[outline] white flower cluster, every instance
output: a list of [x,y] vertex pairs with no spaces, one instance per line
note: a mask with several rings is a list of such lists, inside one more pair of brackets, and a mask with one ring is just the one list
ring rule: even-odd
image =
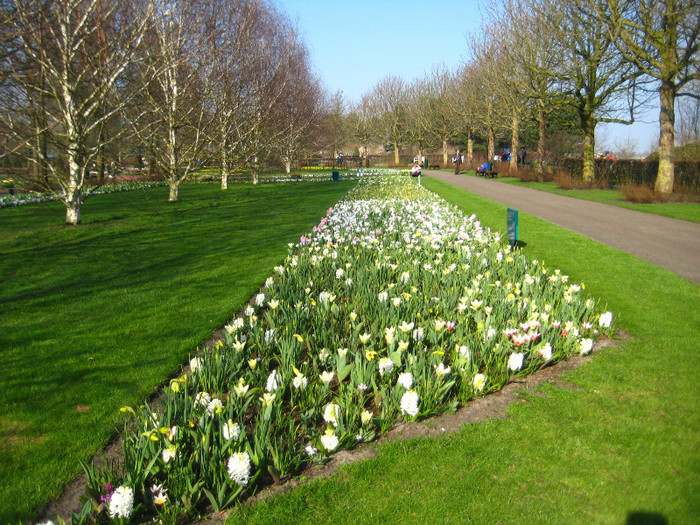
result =
[[133,513],[133,504],[134,496],[132,487],[120,486],[114,492],[109,499],[108,510],[110,518],[127,518]]
[[414,417],[418,414],[419,398],[418,393],[412,390],[403,393],[400,403],[400,406],[402,414],[407,415]]
[[227,468],[230,479],[235,483],[242,486],[246,486],[249,482],[250,479],[251,463],[248,453],[244,452],[234,454],[228,459]]

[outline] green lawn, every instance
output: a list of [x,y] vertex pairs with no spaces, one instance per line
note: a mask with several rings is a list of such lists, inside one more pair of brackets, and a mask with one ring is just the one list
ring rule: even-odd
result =
[[[585,282],[587,292],[602,301],[617,315],[616,326],[632,336],[616,348],[596,352],[584,366],[564,376],[567,387],[546,384],[509,408],[509,419],[466,426],[460,433],[440,438],[381,444],[377,458],[345,467],[329,480],[311,482],[292,492],[235,511],[227,523],[372,524],[380,523],[569,524],[697,524],[700,513],[700,383],[697,376],[700,369],[700,287],[653,265],[523,213],[519,216],[520,238],[527,243],[525,253],[569,274],[573,282]],[[505,232],[506,207],[426,177],[423,183],[469,213],[476,213],[484,224]]]
[[[566,190],[560,189],[555,182],[522,182],[516,177],[499,177],[497,181],[562,195],[614,205],[648,213],[695,222],[700,222],[700,203],[694,202],[685,202],[641,204],[625,201],[621,192],[617,190]],[[474,176],[473,171],[467,173]]]
[[61,492],[65,484],[80,471],[78,458],[88,459],[112,437],[119,419],[120,406],[140,403],[180,367],[195,349],[234,315],[286,255],[288,244],[316,225],[327,209],[345,195],[353,182],[237,185],[223,193],[216,185],[184,185],[178,203],[167,203],[167,188],[90,197],[83,206],[83,225],[71,228],[63,224],[65,209],[59,202],[0,210],[0,344],[3,360],[0,387],[0,523],[32,520],[36,509]]

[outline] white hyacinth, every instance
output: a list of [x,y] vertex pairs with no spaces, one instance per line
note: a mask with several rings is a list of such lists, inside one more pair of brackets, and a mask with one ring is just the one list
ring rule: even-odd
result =
[[384,357],[380,359],[378,366],[380,375],[390,374],[394,369],[394,363],[388,357]]
[[190,369],[194,372],[202,369],[201,359],[197,357],[195,357],[190,360]]
[[400,402],[400,406],[402,414],[408,415],[414,418],[418,413],[419,396],[417,392],[412,390],[404,393],[402,397]]
[[480,374],[476,374],[473,380],[473,384],[474,390],[478,392],[482,391],[485,385],[486,379],[485,375],[478,373]]
[[255,296],[255,300],[254,301],[256,306],[261,307],[264,305],[265,301],[265,294],[261,293],[260,293]]
[[404,389],[409,390],[410,390],[413,384],[413,377],[411,373],[405,372],[406,373],[401,373],[398,378],[397,383],[401,385]]
[[521,369],[523,365],[524,357],[524,353],[512,353],[509,358],[508,363],[508,368],[512,371],[517,371]]
[[239,485],[244,486],[248,484],[250,477],[251,464],[249,455],[245,452],[240,453],[236,453],[231,456],[228,461],[227,468],[230,479]]
[[234,422],[229,418],[228,422],[223,425],[222,430],[222,434],[225,440],[236,440],[240,436],[241,428],[239,424]]
[[339,444],[339,440],[337,436],[331,432],[327,431],[320,439],[323,446],[328,452],[335,450]]
[[133,511],[133,489],[125,486],[119,486],[110,497],[108,506],[108,510],[110,518],[128,518]]

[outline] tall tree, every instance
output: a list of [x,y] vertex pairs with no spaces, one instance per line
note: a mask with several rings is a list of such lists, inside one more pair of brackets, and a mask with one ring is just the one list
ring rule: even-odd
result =
[[418,127],[424,129],[428,137],[432,137],[442,146],[443,154],[443,165],[447,165],[448,145],[462,129],[462,121],[459,117],[460,107],[466,101],[454,97],[455,90],[456,76],[444,67],[436,68],[427,76],[417,83],[418,101],[416,111],[418,115]]
[[392,146],[394,153],[394,161],[396,165],[400,165],[400,150],[410,139],[410,130],[408,116],[408,87],[403,79],[397,76],[387,76],[376,85],[370,93],[372,111],[376,117],[374,121],[376,126],[375,133],[384,143]]
[[558,67],[551,71],[561,93],[576,110],[578,114],[580,128],[584,136],[583,153],[583,179],[591,182],[595,176],[595,130],[599,122],[633,123],[634,111],[638,101],[639,70],[616,49],[612,36],[605,25],[600,23],[601,13],[607,13],[606,0],[541,0],[534,5],[538,16],[545,22],[547,31],[551,32],[558,43],[557,54],[560,58]]
[[699,94],[683,88],[700,79],[700,54],[699,50],[700,18],[700,6],[696,0],[608,0],[604,6],[594,4],[598,10],[600,23],[608,27],[611,37],[625,60],[634,64],[641,72],[657,80],[660,107],[659,122],[660,127],[659,150],[659,165],[655,188],[658,193],[668,196],[672,193],[674,181],[675,105],[677,97],[688,96],[700,100]]
[[[121,86],[125,71],[136,59],[152,4],[144,1],[110,0],[14,0],[8,4],[13,16],[9,20],[14,50],[8,58],[7,80],[12,85],[5,93],[0,119],[13,138],[16,152],[28,146],[31,153],[25,157],[40,169],[50,183],[58,185],[62,199],[66,205],[66,222],[74,225],[81,222],[81,205],[87,194],[84,189],[89,166],[107,142],[114,139],[100,132],[106,122],[117,114],[140,89],[137,85]],[[48,159],[49,152],[59,157],[54,163]]]
[[537,124],[537,145],[535,158],[537,159],[537,171],[541,173],[544,167],[546,140],[547,118],[561,102],[554,90],[555,82],[554,77],[550,72],[555,71],[560,58],[556,51],[557,43],[543,21],[532,8],[532,0],[502,0],[499,8],[504,15],[499,25],[501,29],[500,34],[506,44],[508,70],[513,82],[517,83],[519,89],[533,107]]
[[169,184],[169,202],[177,201],[181,184],[196,169],[200,166],[210,137],[208,131],[215,121],[212,113],[211,90],[214,68],[207,55],[215,46],[215,11],[209,10],[204,0],[155,0],[156,8],[150,21],[147,39],[148,46],[145,64],[140,73],[149,83],[143,102],[148,111],[142,120],[134,121],[135,129],[141,136],[144,143],[150,144],[152,159]]

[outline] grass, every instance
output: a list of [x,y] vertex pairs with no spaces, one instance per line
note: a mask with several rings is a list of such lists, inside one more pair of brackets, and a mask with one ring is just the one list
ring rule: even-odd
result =
[[65,210],[59,202],[0,210],[0,344],[4,364],[0,387],[0,523],[33,520],[35,510],[60,493],[67,482],[80,471],[78,458],[88,459],[111,438],[119,421],[120,406],[140,403],[178,369],[192,352],[235,314],[285,256],[288,244],[312,228],[332,205],[350,189],[351,182],[272,185],[237,185],[223,193],[216,185],[183,186],[178,203],[167,203],[167,188],[95,196],[85,201],[82,226],[69,228],[62,223]]
[[[663,203],[641,204],[625,201],[622,193],[618,190],[561,190],[555,182],[521,182],[517,177],[499,177],[498,181],[510,184],[581,199],[619,206],[630,209],[693,222],[700,223],[700,203],[694,202],[679,202]],[[473,171],[466,174],[474,175]]]
[[[533,523],[602,524],[696,524],[700,511],[700,411],[697,404],[700,394],[697,372],[700,366],[700,288],[687,280],[641,260],[523,213],[519,218],[520,234],[527,254],[569,274],[573,282],[585,282],[587,292],[605,303],[617,315],[616,326],[632,336],[617,347],[598,352],[582,367],[565,375],[566,387],[547,384],[510,407],[508,419],[469,425],[453,436],[379,445],[377,458],[342,468],[340,473],[328,479],[308,483],[287,494],[234,511],[227,523],[270,524],[290,522],[316,524],[430,523],[509,524]],[[427,177],[423,183],[469,213],[475,212],[486,225],[505,232],[506,207]]]

